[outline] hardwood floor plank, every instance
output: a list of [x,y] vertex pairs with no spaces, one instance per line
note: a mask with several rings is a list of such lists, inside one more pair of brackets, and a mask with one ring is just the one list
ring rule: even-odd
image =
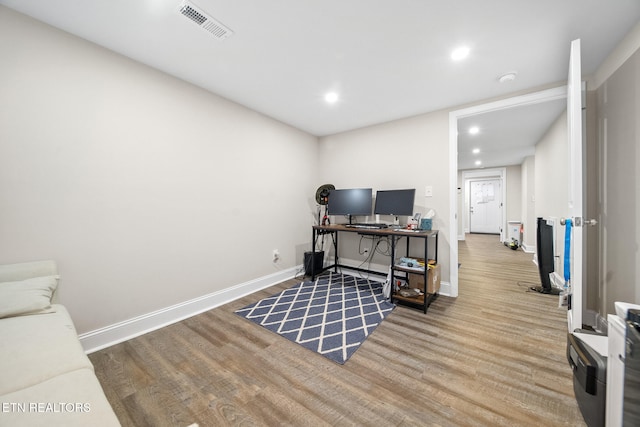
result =
[[540,281],[531,254],[506,248],[492,235],[469,235],[459,246],[459,298],[438,297],[426,313],[400,306],[389,315],[344,365],[339,365],[235,314],[235,310],[295,285],[298,280],[289,280],[183,321],[89,355],[106,394],[123,426],[187,426],[195,422],[202,426],[363,426],[585,426],[573,395],[572,372],[566,360],[566,311],[558,306],[557,298],[528,291]]

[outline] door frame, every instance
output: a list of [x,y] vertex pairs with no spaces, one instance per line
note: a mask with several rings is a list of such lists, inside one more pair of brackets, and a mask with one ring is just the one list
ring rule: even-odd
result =
[[458,162],[457,158],[458,146],[458,119],[494,111],[522,106],[530,105],[567,98],[567,85],[523,95],[517,96],[449,112],[449,155],[450,161],[449,192],[450,196],[449,225],[450,261],[450,296],[458,297],[458,220],[459,216],[458,189]]
[[462,180],[464,184],[463,191],[463,204],[462,208],[463,216],[462,233],[458,236],[458,240],[465,240],[465,234],[470,232],[470,215],[469,211],[470,197],[470,181],[493,180],[498,179],[501,184],[501,194],[502,204],[500,224],[500,243],[505,240],[507,202],[506,195],[506,167],[501,168],[497,168],[462,171]]
[[[584,94],[584,86],[582,81],[581,60],[581,42],[579,38],[571,42],[568,78],[567,119],[569,161],[568,216],[573,219],[574,223],[571,241],[570,266],[570,276],[571,280],[570,293],[571,302],[567,311],[568,332],[572,333],[576,329],[583,328],[583,312],[585,308],[585,300],[583,296],[585,287],[584,274],[586,266],[584,259],[586,254],[582,223],[576,224],[577,220],[583,221],[586,213],[584,206],[584,199],[585,145],[584,132],[583,128],[586,124],[584,119],[586,98]],[[568,255],[563,253],[565,260]]]

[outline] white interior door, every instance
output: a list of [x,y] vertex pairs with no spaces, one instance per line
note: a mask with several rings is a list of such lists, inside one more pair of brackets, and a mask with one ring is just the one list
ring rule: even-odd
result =
[[583,181],[584,175],[582,125],[582,107],[581,60],[580,39],[572,41],[571,45],[568,80],[567,117],[568,115],[569,179],[568,216],[573,221],[570,258],[571,262],[570,274],[571,294],[571,303],[568,312],[568,328],[569,332],[582,327],[583,295],[583,234],[582,230],[583,220]]
[[502,214],[502,195],[501,180],[496,179],[486,180],[470,181],[469,225],[469,229],[471,233],[481,233],[500,234],[501,230]]

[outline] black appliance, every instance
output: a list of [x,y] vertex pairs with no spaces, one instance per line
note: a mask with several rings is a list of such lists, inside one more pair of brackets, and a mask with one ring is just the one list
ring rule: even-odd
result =
[[309,251],[304,253],[304,267],[306,276],[315,276],[321,274],[323,270],[324,251],[317,251],[315,252]]
[[[573,383],[574,393],[585,422],[590,427],[600,427],[605,425],[606,385],[606,379],[607,357],[600,354],[580,339],[573,334],[569,332],[567,347],[567,358],[573,371]],[[582,332],[588,332],[586,331],[576,330]]]
[[536,231],[536,245],[537,261],[541,283],[541,286],[531,287],[531,290],[546,294],[558,295],[560,291],[552,286],[550,277],[549,275],[554,272],[555,257],[554,250],[554,230],[553,225],[549,224],[545,218],[538,217]]

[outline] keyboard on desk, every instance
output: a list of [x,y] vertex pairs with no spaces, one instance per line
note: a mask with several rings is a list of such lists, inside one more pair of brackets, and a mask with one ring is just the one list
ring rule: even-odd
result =
[[381,223],[354,223],[352,224],[345,224],[345,227],[351,228],[364,229],[380,229],[387,228],[387,224]]

